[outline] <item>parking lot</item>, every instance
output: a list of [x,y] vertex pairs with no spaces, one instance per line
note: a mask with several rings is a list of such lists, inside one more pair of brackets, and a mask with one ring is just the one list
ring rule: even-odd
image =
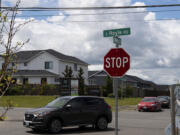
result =
[[[132,135],[130,134],[137,135],[165,135],[164,130],[164,129],[170,122],[170,113],[169,109],[163,109],[162,112],[139,112],[134,110],[128,111],[121,111],[120,110],[118,119],[119,123],[119,134],[122,135]],[[34,132],[30,129],[25,128],[22,124],[23,116],[24,112],[28,109],[22,108],[15,108],[14,110],[10,110],[8,113],[8,118],[9,119],[4,122],[0,122],[0,134],[5,135],[22,135],[43,134],[48,134],[50,133],[44,132],[36,133]],[[106,135],[113,134],[114,134],[114,119],[110,125],[109,123],[109,127],[108,130],[104,131],[98,131],[92,128],[93,127],[88,127],[84,129],[80,129],[76,127],[64,128],[60,134],[73,135],[79,134],[86,135],[90,134],[95,135],[108,134]]]

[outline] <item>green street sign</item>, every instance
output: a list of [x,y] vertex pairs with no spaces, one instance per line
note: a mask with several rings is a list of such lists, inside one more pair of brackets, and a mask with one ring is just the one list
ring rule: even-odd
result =
[[104,30],[103,33],[104,37],[110,37],[124,35],[130,35],[131,31],[130,32],[130,28],[123,28],[119,29],[115,29],[109,30]]
[[121,38],[115,37],[113,37],[113,43],[120,45],[121,45]]

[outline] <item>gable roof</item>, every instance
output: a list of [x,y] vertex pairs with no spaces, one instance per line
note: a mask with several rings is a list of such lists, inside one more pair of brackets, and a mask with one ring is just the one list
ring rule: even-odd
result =
[[[124,80],[132,82],[137,82],[145,84],[157,85],[153,82],[151,81],[144,80],[136,76],[130,75],[125,75],[120,79],[123,80]],[[90,80],[91,77],[100,76],[109,75],[103,70],[99,70],[101,71],[93,71],[95,72],[91,71],[88,71],[88,77]],[[92,73],[89,73],[90,72]],[[95,74],[92,74],[93,73]]]
[[89,77],[93,75],[97,72],[100,72],[98,71],[88,71],[88,77]]
[[94,76],[107,76],[107,73],[103,70],[99,70],[101,71],[88,71],[88,78],[90,78]]
[[66,55],[56,51],[52,49],[48,49],[46,50],[39,50],[23,51],[17,52],[16,55],[19,63],[20,62],[26,62],[30,61],[30,60],[44,52],[46,52],[52,55],[60,60],[61,60],[74,63],[85,65],[89,65],[87,63],[75,57]]

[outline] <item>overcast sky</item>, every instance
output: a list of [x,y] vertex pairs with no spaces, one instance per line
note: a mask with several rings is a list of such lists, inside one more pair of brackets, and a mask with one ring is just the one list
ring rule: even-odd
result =
[[[31,15],[31,17],[18,17],[17,21],[22,22],[30,18],[34,18],[34,21],[26,25],[15,37],[15,41],[21,41],[30,38],[30,42],[23,47],[22,50],[45,49],[53,49],[65,54],[74,56],[79,58],[90,64],[89,66],[89,70],[103,70],[103,58],[110,48],[116,47],[114,46],[112,38],[103,38],[103,30],[124,28],[129,27],[131,28],[131,35],[126,36],[122,36],[122,47],[131,55],[131,69],[126,73],[130,75],[135,75],[144,79],[152,81],[161,84],[169,84],[176,83],[180,78],[180,20],[178,20],[180,17],[179,11],[173,12],[147,12],[145,11],[170,10],[180,10],[180,6],[175,8],[164,8],[142,9],[131,9],[84,11],[67,11],[45,12],[20,12],[18,16],[24,16]],[[35,6],[37,7],[41,6],[46,7],[70,7],[115,6],[145,5],[156,4],[169,4],[180,3],[180,0],[160,0],[159,2],[152,0],[22,0],[21,7]],[[15,2],[15,0],[2,0],[3,6],[12,6]],[[101,13],[113,13],[115,14],[95,15],[71,15],[74,14],[98,14]],[[173,19],[176,18],[176,20],[159,21],[159,19]],[[35,16],[33,15],[55,15],[53,16]],[[128,12],[144,12],[142,13],[127,13]]]

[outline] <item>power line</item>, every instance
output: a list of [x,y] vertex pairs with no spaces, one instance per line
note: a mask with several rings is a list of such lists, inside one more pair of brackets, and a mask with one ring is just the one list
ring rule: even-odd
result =
[[59,15],[46,14],[34,15],[18,15],[18,17],[36,17],[51,16],[81,16],[96,15],[107,15],[112,14],[110,15],[123,14],[139,14],[153,12],[175,12],[180,11],[180,10],[155,10],[153,11],[148,11],[134,12],[116,12],[102,13],[87,14],[73,14]]
[[[125,21],[128,22],[134,22],[132,23],[136,22],[143,23],[153,22],[166,21],[180,21],[180,18],[174,18],[170,19],[160,19],[152,20],[154,19],[150,20],[90,20],[86,21],[80,20],[81,21],[77,20],[79,21],[75,20],[63,21],[64,22],[56,21],[46,21],[44,22],[50,23],[54,23],[58,24],[65,23],[114,23],[112,22],[116,23],[118,22],[120,23]],[[40,23],[41,19],[40,21],[33,21],[30,23]],[[24,21],[15,21],[18,23],[22,23],[26,21]]]
[[[165,7],[179,7],[180,5],[180,4],[168,4],[164,5],[152,5],[136,6],[119,6],[111,7],[113,6],[101,7],[50,7],[52,8],[46,7],[20,7],[16,9],[20,10],[102,10],[117,9],[123,9],[138,8],[150,8]],[[1,9],[13,10],[13,7],[1,7]]]

